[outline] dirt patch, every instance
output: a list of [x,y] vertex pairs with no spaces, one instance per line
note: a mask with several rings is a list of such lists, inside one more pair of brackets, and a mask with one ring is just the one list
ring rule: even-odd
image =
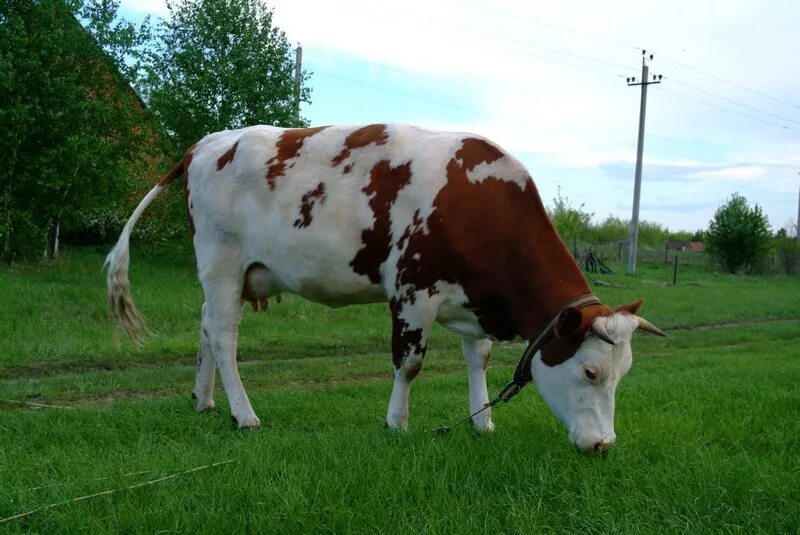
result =
[[[120,389],[111,393],[78,395],[31,396],[23,399],[0,399],[0,411],[6,412],[73,409],[88,407],[110,406],[119,401],[144,401],[165,398],[178,395],[185,395],[188,404],[192,404],[190,397],[193,383],[188,381],[185,385],[171,385],[170,387],[151,390],[142,390]],[[268,377],[252,378],[245,387],[251,390],[257,389],[280,390],[301,390],[312,391],[343,386],[360,386],[383,382],[390,384],[393,379],[393,372],[387,371],[355,374],[346,377],[318,380],[311,378],[299,380],[278,379],[271,381]],[[440,365],[422,372],[421,377],[439,377],[462,371],[464,367],[461,363],[444,366]],[[216,384],[214,398],[223,401],[225,394],[222,385]],[[517,365],[508,364],[493,364],[492,369],[511,369]]]
[[666,326],[662,330],[677,331],[701,331],[719,328],[730,328],[740,326],[748,326],[764,324],[789,323],[795,323],[800,321],[800,318],[777,318],[773,319],[749,320],[743,320],[723,322],[717,322],[701,324],[689,325]]

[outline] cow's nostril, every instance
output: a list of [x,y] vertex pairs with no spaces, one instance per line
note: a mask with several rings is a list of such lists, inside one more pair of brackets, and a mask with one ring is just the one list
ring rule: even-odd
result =
[[601,441],[594,446],[595,451],[599,451],[601,453],[607,453],[613,444],[613,442],[609,442]]

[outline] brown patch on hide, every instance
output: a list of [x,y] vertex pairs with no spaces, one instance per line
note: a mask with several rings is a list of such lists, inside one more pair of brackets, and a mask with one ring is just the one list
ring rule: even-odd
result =
[[573,311],[577,311],[579,320],[576,325],[571,325],[569,329],[556,330],[542,346],[542,362],[550,367],[563,363],[575,354],[584,341],[592,323],[600,316],[610,316],[615,311],[605,305],[590,305],[579,309],[569,309]]
[[472,171],[474,168],[483,163],[490,164],[505,156],[500,149],[485,140],[476,138],[467,138],[462,141],[462,148],[455,153],[455,158],[461,160],[461,167],[467,171]]
[[361,239],[363,246],[350,263],[356,273],[367,276],[373,284],[381,282],[380,266],[388,257],[391,246],[391,228],[390,211],[401,189],[410,183],[411,177],[411,162],[392,168],[388,160],[382,160],[375,164],[371,170],[369,183],[361,190],[369,199],[369,205],[375,219],[372,227],[362,231]]
[[267,168],[266,179],[271,190],[275,189],[279,177],[284,176],[287,166],[287,161],[297,157],[306,139],[328,128],[327,126],[320,127],[293,129],[284,131],[279,138],[276,146],[277,152],[275,156],[271,158],[266,162]]
[[193,152],[196,147],[196,143],[187,149],[182,160],[174,166],[170,172],[159,182],[159,185],[165,185],[171,182],[180,175],[185,175],[184,184],[184,193],[189,227],[192,237],[195,237],[196,230],[192,214],[193,205],[190,200],[189,181],[189,170],[193,156]]
[[[474,311],[484,332],[502,340],[519,335],[529,340],[543,330],[549,320],[567,303],[578,296],[590,292],[589,285],[550,221],[533,182],[529,180],[522,186],[503,177],[520,175],[519,164],[504,155],[500,149],[483,139],[466,138],[446,166],[447,182],[434,199],[432,212],[427,219],[427,233],[420,227],[410,233],[408,244],[398,262],[397,286],[410,285],[416,289],[430,288],[439,280],[461,285],[468,299],[466,307]],[[494,168],[488,177],[478,182],[471,182],[466,174],[480,164],[493,164]]]
[[320,182],[316,188],[304,194],[301,200],[300,211],[300,215],[301,217],[294,222],[294,226],[300,228],[304,228],[309,226],[312,220],[312,212],[315,203],[318,199],[322,203],[325,199],[325,183]]
[[395,368],[398,369],[402,366],[406,357],[411,354],[418,354],[423,359],[428,347],[422,342],[423,334],[423,328],[411,329],[409,324],[404,320],[400,316],[404,303],[404,301],[392,298],[389,303],[392,316],[392,355]]
[[233,160],[234,157],[237,150],[239,141],[237,140],[230,149],[221,155],[217,161],[217,170],[220,171],[229,163]]
[[[331,161],[332,166],[336,167],[350,156],[351,150],[365,147],[373,143],[377,145],[384,145],[388,140],[388,133],[384,124],[374,124],[365,126],[354,131],[345,138],[344,147]],[[345,168],[345,173],[349,172],[349,169]]]
[[420,373],[422,368],[421,363],[412,367],[406,368],[405,372],[405,376],[408,381],[414,380]]
[[184,159],[176,163],[162,178],[158,183],[159,186],[163,187],[174,181],[177,178],[183,175],[185,166],[184,164],[185,157]]
[[412,223],[405,229],[403,233],[397,241],[397,245],[398,249],[403,249],[406,242],[414,232],[419,232],[424,221],[420,217],[420,211],[418,208],[412,216]]
[[189,227],[192,236],[195,236],[195,227],[192,216],[191,210],[192,206],[189,197],[189,188],[188,184],[189,180],[188,173],[192,158],[192,153],[196,145],[192,145],[185,153],[183,159],[176,163],[164,177],[158,182],[158,186],[165,187],[179,177],[185,174],[184,190]]

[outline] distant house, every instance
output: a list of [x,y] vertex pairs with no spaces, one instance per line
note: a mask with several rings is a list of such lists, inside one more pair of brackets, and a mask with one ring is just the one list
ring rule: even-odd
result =
[[687,251],[700,252],[704,251],[704,246],[703,242],[681,241],[675,240],[671,240],[667,242],[666,250],[670,250]]

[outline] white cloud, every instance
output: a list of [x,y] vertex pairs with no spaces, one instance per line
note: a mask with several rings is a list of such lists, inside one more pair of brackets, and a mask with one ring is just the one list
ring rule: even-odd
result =
[[695,172],[687,174],[687,177],[695,179],[732,180],[750,180],[763,177],[766,173],[766,168],[758,166],[743,166],[739,167],[733,167],[718,169],[710,171]]
[[[476,112],[453,122],[451,109],[438,117],[429,112],[407,119],[443,129],[475,132],[491,138],[529,164],[582,172],[583,181],[563,181],[563,193],[572,199],[583,200],[596,214],[618,213],[618,199],[630,195],[602,171],[606,164],[631,164],[635,161],[640,89],[625,86],[624,76],[640,76],[640,45],[656,52],[651,72],[667,77],[660,86],[651,86],[648,102],[644,165],[689,178],[685,188],[648,186],[645,193],[678,202],[690,190],[694,201],[715,203],[727,187],[747,186],[769,192],[796,192],[800,159],[800,132],[770,126],[683,98],[670,91],[800,129],[799,109],[719,81],[723,79],[788,102],[800,104],[800,69],[792,69],[800,42],[795,22],[800,18],[800,3],[795,0],[730,0],[721,9],[718,3],[683,0],[664,2],[565,0],[561,2],[529,2],[522,0],[408,0],[401,3],[376,0],[303,1],[271,0],[276,22],[292,43],[301,42],[306,48],[305,60],[319,73],[331,68],[337,55],[384,66],[397,72],[373,65],[374,85],[391,87],[399,81],[418,81],[421,96],[432,85]],[[704,208],[678,219],[663,221],[671,226],[701,227],[714,213]],[[163,15],[167,13],[163,0],[122,0],[126,7]],[[673,83],[672,79],[791,120],[786,122]],[[758,201],[783,221],[797,214],[771,197]],[[303,111],[311,119],[326,115],[317,103]],[[365,120],[351,101],[340,105],[353,110],[351,124]],[[390,110],[396,94],[382,93]]]

